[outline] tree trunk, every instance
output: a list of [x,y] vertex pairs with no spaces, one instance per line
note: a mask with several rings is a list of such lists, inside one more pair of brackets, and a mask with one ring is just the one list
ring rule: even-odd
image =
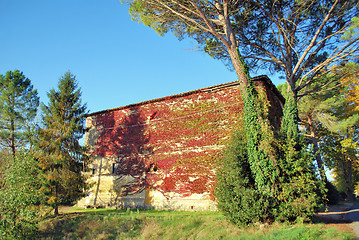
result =
[[311,140],[312,144],[313,142],[313,153],[315,157],[316,163],[317,161],[318,168],[321,178],[325,183],[327,182],[327,178],[325,172],[324,166],[319,150],[318,142],[316,138],[316,133],[314,128],[312,119],[310,115],[308,115],[308,121],[310,130]]
[[342,159],[339,159],[339,165],[342,171],[343,176],[346,186],[346,192],[348,200],[349,201],[355,201],[354,190],[352,186],[353,186],[352,171],[352,163],[350,159],[349,158],[346,165],[346,157],[348,156],[342,156]]
[[348,201],[352,202],[355,201],[354,190],[352,186],[353,186],[353,177],[352,179],[353,173],[353,167],[352,162],[350,158],[348,158],[348,177],[346,178],[347,180],[347,193]]
[[13,158],[14,160],[15,158],[16,153],[15,144],[15,125],[14,120],[11,120],[11,131],[10,135],[11,147]]
[[237,40],[230,21],[228,10],[228,3],[223,3],[223,5],[216,1],[215,5],[218,10],[218,12],[221,12],[218,17],[220,22],[221,22],[226,39],[224,39],[220,36],[218,36],[218,38],[226,47],[231,59],[231,61],[238,77],[239,82],[241,83],[240,86],[242,91],[242,95],[244,93],[245,95],[245,90],[248,85],[248,81],[247,76],[244,70],[243,62],[241,60],[239,55],[238,48]]
[[355,201],[355,196],[353,191],[351,190],[353,189],[348,189],[346,193],[348,198],[348,201],[353,202]]
[[230,49],[228,49],[231,59],[234,68],[238,77],[238,79],[241,84],[242,91],[245,87],[249,86],[248,85],[248,79],[246,73],[244,72],[244,68],[243,64],[240,59],[238,49],[234,46]]
[[54,209],[54,213],[52,213],[56,216],[59,215],[59,210],[57,205]]

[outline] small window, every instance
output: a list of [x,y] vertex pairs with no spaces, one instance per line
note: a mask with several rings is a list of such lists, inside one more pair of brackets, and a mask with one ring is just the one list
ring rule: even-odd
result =
[[157,164],[153,163],[152,163],[147,167],[146,172],[151,172],[152,173],[157,171]]
[[92,169],[90,170],[92,170],[92,174],[96,174],[97,170],[97,165],[93,165]]
[[116,175],[120,173],[120,163],[116,162],[117,163],[113,163],[112,170],[112,174],[115,174]]
[[156,112],[153,112],[150,117],[150,120],[153,120],[158,118],[157,114],[157,110]]

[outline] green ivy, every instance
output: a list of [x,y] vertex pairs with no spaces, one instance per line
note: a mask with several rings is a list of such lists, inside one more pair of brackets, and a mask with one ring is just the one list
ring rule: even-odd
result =
[[244,117],[241,121],[240,126],[246,126],[234,134],[224,154],[224,158],[219,163],[219,169],[217,175],[218,184],[216,194],[219,209],[233,222],[237,224],[247,224],[256,222],[309,220],[321,204],[323,195],[321,183],[316,179],[309,155],[306,150],[303,139],[299,134],[298,127],[298,112],[296,102],[293,98],[286,102],[283,112],[283,118],[280,131],[276,131],[271,125],[269,119],[269,102],[263,90],[256,90],[253,83],[249,77],[248,68],[238,52],[243,64],[243,69],[247,75],[249,84],[242,94],[244,102]]

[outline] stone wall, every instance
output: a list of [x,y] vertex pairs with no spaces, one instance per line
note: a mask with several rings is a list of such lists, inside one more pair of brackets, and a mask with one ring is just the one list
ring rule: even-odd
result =
[[[195,210],[215,210],[213,191],[216,182],[215,173],[216,161],[221,159],[221,153],[234,128],[238,128],[237,123],[242,114],[243,105],[238,82],[233,82],[220,85],[113,109],[90,114],[87,119],[87,126],[90,130],[86,135],[85,142],[91,149],[94,159],[89,181],[94,184],[89,196],[80,201],[78,205],[100,205],[109,206],[166,209]],[[274,126],[279,126],[284,101],[282,97],[267,77],[263,76],[255,79],[256,84],[265,90],[272,106],[272,121]]]

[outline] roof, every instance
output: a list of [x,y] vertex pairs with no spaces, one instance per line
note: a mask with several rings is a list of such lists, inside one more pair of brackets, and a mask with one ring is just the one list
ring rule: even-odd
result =
[[[154,99],[141,102],[123,106],[115,108],[104,110],[87,114],[87,117],[101,114],[114,111],[135,107],[148,104],[150,103],[159,102],[166,100],[173,99],[190,95],[202,92],[206,92],[217,91],[221,89],[240,85],[239,81],[235,81],[233,82],[232,82],[216,85],[209,87],[204,88],[190,91],[183,93],[168,96]],[[269,88],[269,89],[275,93],[284,104],[285,100],[279,91],[271,81],[266,75],[262,75],[252,78],[253,81],[260,82],[260,81],[266,84]]]

